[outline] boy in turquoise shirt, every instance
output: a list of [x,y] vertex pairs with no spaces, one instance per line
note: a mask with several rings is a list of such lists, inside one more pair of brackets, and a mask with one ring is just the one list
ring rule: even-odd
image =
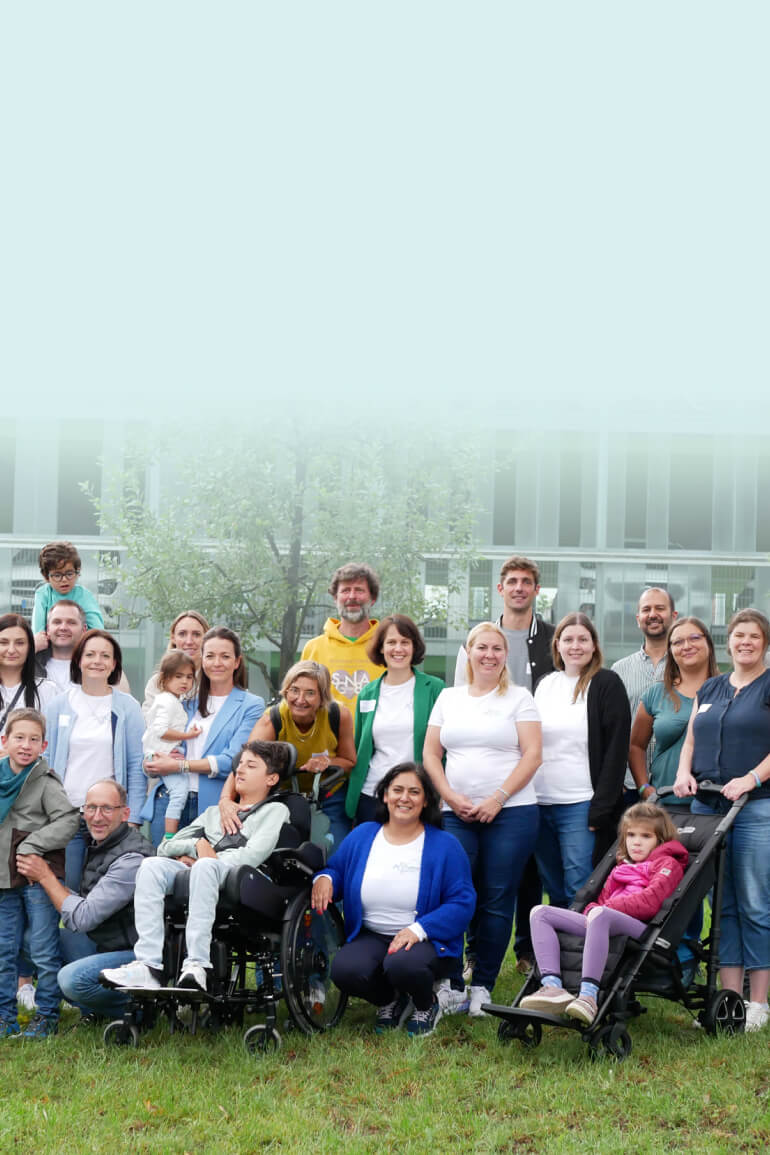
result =
[[46,626],[49,610],[62,598],[79,604],[85,615],[87,629],[104,628],[104,621],[96,598],[89,590],[77,583],[81,568],[81,559],[75,547],[69,541],[57,541],[45,545],[39,554],[39,567],[46,584],[37,588],[35,592],[32,621],[36,652],[45,649],[48,645]]

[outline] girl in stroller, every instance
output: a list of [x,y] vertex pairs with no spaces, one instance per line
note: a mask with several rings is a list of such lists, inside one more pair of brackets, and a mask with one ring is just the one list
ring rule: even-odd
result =
[[[615,866],[595,902],[589,903],[583,912],[542,905],[533,908],[530,918],[533,947],[543,986],[536,993],[521,999],[520,1008],[555,1014],[563,1013],[587,1025],[592,1024],[597,1012],[597,997],[608,954],[610,935],[623,935],[635,939],[640,938],[650,920],[681,881],[688,859],[688,852],[676,838],[676,829],[666,811],[654,804],[643,802],[630,807],[621,818]],[[562,987],[560,949],[557,930],[585,938],[580,989],[577,998]]]

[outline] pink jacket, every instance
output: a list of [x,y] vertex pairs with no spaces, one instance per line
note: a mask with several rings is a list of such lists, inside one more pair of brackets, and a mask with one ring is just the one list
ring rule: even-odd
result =
[[612,870],[596,902],[590,903],[584,908],[584,914],[597,906],[606,906],[642,921],[649,921],[658,911],[667,897],[674,891],[681,880],[688,862],[688,852],[680,842],[673,840],[657,846],[643,863],[622,862]]

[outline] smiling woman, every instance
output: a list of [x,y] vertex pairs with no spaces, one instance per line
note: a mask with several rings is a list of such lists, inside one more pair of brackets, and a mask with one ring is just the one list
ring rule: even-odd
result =
[[29,624],[22,616],[14,614],[0,615],[0,735],[5,732],[7,718],[12,709],[26,707],[44,710],[57,694],[57,688],[52,682],[36,676],[34,639]]

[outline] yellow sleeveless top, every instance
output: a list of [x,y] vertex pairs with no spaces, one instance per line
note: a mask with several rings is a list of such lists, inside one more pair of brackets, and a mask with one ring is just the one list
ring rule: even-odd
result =
[[[288,742],[297,749],[297,766],[303,765],[314,755],[326,753],[332,759],[337,750],[338,741],[332,730],[326,708],[319,709],[313,726],[306,732],[299,730],[291,715],[287,702],[283,700],[279,706],[281,725],[280,732],[276,734],[276,739]],[[315,775],[308,773],[298,775],[300,791],[310,790]]]

